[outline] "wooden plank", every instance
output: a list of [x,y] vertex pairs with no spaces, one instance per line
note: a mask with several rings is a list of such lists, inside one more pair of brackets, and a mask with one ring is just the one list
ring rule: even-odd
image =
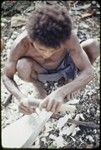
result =
[[52,112],[48,112],[44,110],[39,114],[39,116],[37,121],[37,125],[33,127],[35,128],[34,129],[31,135],[28,139],[24,144],[24,145],[21,146],[24,148],[30,148],[30,147],[34,142],[39,134],[43,128],[45,124],[49,119],[53,113]]
[[[39,134],[40,132],[43,128],[45,124],[51,116],[53,114],[52,112],[48,112],[43,109],[42,112],[41,110],[37,116],[34,112],[33,114],[29,116],[30,115],[26,115],[20,119],[10,125],[9,124],[6,128],[2,129],[2,146],[6,148],[22,148],[20,147],[26,148],[30,147],[33,143]],[[75,111],[75,106],[63,104],[60,109],[60,111],[64,111],[73,112]]]
[[28,117],[27,115],[23,117],[10,125],[9,124],[6,128],[2,129],[2,146],[6,148],[18,148],[22,147],[22,145],[26,142],[26,138],[28,139],[33,131],[32,125],[29,123],[29,115]]

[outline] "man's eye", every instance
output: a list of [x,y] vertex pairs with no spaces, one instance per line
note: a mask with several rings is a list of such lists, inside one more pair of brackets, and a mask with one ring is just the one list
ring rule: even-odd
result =
[[38,50],[43,51],[44,51],[46,50],[40,49]]

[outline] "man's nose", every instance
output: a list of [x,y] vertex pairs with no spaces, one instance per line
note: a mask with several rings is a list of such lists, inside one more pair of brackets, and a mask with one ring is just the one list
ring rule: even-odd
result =
[[44,54],[44,56],[51,56],[53,53],[50,51],[45,51]]

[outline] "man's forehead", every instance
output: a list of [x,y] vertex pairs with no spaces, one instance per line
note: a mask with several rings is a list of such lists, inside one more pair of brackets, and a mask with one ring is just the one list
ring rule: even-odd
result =
[[44,49],[48,50],[46,49],[54,50],[55,48],[48,47],[44,45],[39,42],[35,42],[37,41],[33,42],[34,45],[41,49],[46,50]]

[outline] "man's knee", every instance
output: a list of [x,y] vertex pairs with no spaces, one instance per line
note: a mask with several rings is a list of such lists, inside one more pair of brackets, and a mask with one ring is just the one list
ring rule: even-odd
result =
[[18,60],[16,68],[17,70],[18,76],[22,79],[26,81],[30,81],[30,77],[31,73],[32,63],[28,60],[25,58],[21,58],[23,59]]
[[99,45],[98,41],[95,39],[89,39],[81,43],[82,48],[84,49],[88,56],[91,60],[93,63],[99,55],[100,52]]
[[83,48],[90,47],[97,45],[98,47],[98,41],[95,39],[87,39],[87,40],[82,42],[81,45]]
[[100,52],[99,44],[97,40],[95,39],[91,39],[90,44],[90,46],[92,50],[92,56],[94,60],[99,56]]

